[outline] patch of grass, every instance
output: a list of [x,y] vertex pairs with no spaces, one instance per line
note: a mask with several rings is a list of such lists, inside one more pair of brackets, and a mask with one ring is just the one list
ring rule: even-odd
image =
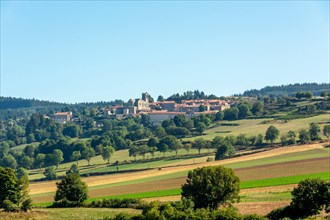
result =
[[254,193],[242,195],[241,196],[240,202],[261,202],[278,201],[286,201],[291,200],[292,196],[291,197],[291,192],[264,192],[260,193]]
[[[140,169],[153,168],[171,164],[172,163],[179,162],[185,160],[184,158],[170,159],[172,158],[166,158],[162,160],[152,161],[153,162],[144,161],[128,164],[120,165],[118,166],[119,170],[135,170]],[[81,172],[82,174],[86,173],[103,172],[108,172],[115,171],[117,170],[117,166],[110,166],[103,167],[89,170]]]
[[329,172],[324,172],[320,173],[306,174],[301,175],[289,176],[285,177],[271,178],[257,180],[253,180],[241,182],[240,187],[241,185],[241,189],[254,188],[264,187],[271,186],[286,185],[291,184],[295,184],[301,181],[302,180],[309,178],[319,178],[324,180],[328,180],[330,179]]
[[181,193],[181,188],[177,188],[175,189],[171,189],[154,191],[138,193],[131,194],[127,194],[110,196],[101,197],[95,198],[91,198],[86,201],[89,202],[90,202],[102,199],[117,198],[119,199],[130,198],[138,199],[143,198],[150,198],[167,196],[180,195]]

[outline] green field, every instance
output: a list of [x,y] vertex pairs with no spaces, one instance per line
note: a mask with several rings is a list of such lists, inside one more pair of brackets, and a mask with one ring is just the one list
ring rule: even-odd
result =
[[[213,128],[209,129],[204,132],[205,135],[196,137],[187,138],[183,140],[193,140],[197,138],[201,137],[205,139],[210,140],[217,136],[225,136],[232,135],[236,136],[240,134],[253,135],[260,134],[264,135],[267,129],[270,125],[274,125],[275,127],[279,129],[281,134],[287,133],[290,129],[297,132],[301,129],[308,129],[310,123],[314,122],[318,123],[323,122],[330,122],[329,114],[325,114],[316,116],[305,118],[290,120],[284,121],[286,120],[262,119],[251,119],[237,120],[228,123],[232,123],[239,124],[238,126],[225,126],[220,124],[225,124],[225,122],[220,122]],[[321,131],[324,125],[320,123]]]

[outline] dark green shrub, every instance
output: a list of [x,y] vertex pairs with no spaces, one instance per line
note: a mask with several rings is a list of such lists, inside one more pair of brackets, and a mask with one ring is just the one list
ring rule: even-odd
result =
[[84,201],[88,198],[88,189],[86,184],[81,180],[79,175],[74,173],[73,173],[66,175],[61,181],[56,183],[57,187],[57,190],[55,196],[55,202],[58,203],[62,203],[63,206],[78,206],[82,205]]
[[128,198],[120,199],[116,198],[112,198],[110,199],[106,199],[95,201],[93,201],[87,206],[92,208],[96,207],[111,208],[142,208],[145,204],[139,199]]
[[20,210],[18,206],[9,200],[4,200],[2,204],[3,208],[5,212],[18,212]]
[[33,199],[29,198],[25,200],[24,200],[21,205],[21,210],[26,212],[32,209],[32,200]]

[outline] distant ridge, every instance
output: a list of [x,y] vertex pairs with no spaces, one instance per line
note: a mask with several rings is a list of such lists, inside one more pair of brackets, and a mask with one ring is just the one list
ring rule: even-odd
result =
[[313,93],[313,95],[319,95],[323,92],[327,92],[330,93],[330,84],[328,83],[320,83],[322,84],[314,83],[301,83],[303,84],[295,83],[297,84],[292,84],[277,86],[267,86],[261,89],[257,90],[258,89],[253,89],[245,91],[242,95],[245,96],[271,96],[269,95],[278,96],[284,95],[290,96],[294,96],[298,91],[305,92],[309,91]]
[[123,102],[122,100],[108,101],[92,102],[88,102],[72,104],[61,103],[59,102],[45,101],[34,99],[17,98],[11,97],[0,97],[0,110],[9,109],[30,108],[46,108],[44,107],[51,108],[63,108],[69,106],[90,106],[88,107],[95,106],[109,106],[118,104],[122,104]]

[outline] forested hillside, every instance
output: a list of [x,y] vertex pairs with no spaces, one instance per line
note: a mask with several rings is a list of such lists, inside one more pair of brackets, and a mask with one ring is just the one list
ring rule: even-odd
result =
[[330,91],[330,84],[328,83],[320,83],[322,84],[314,83],[305,83],[301,84],[298,83],[294,84],[285,85],[277,86],[267,86],[259,90],[255,89],[247,90],[241,95],[246,96],[271,96],[269,95],[278,96],[286,96],[284,95],[291,96],[295,96],[298,91],[305,92],[312,92],[314,96],[315,95],[319,96],[322,92],[326,92],[329,93]]

